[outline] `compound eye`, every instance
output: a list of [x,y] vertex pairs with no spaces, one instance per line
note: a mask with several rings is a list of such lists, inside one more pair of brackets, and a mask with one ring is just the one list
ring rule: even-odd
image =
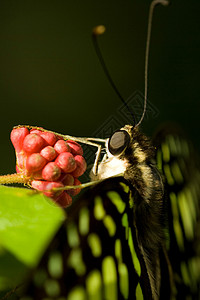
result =
[[108,149],[112,155],[116,156],[121,154],[125,149],[128,145],[130,141],[130,137],[126,130],[120,130],[115,132],[114,132],[112,136],[110,138],[108,142]]

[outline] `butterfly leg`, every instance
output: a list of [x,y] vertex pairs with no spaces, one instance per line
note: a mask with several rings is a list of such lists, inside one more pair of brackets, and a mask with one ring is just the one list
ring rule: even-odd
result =
[[108,139],[94,138],[87,138],[88,141],[101,142],[106,144],[106,143]]
[[[94,176],[98,175],[97,174],[98,164],[102,148],[102,146],[98,144],[93,144],[96,145],[98,147],[97,154],[96,152],[96,157],[94,162],[93,167],[91,171]],[[106,144],[106,143],[108,139],[94,138],[87,138],[88,141],[91,141],[98,142]]]

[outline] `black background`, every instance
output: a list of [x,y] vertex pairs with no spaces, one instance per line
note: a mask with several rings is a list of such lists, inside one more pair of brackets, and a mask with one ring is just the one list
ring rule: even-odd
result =
[[[119,89],[125,98],[138,91],[144,93],[144,59],[148,12],[150,1],[111,0],[93,1],[18,1],[0,0],[0,88],[1,112],[0,116],[1,154],[0,162],[2,174],[15,172],[15,156],[9,137],[10,132],[15,125],[22,124],[36,125],[62,133],[78,136],[92,136],[121,105],[120,101],[115,94],[103,73],[91,42],[91,31],[94,26],[104,24],[108,30],[99,40],[103,54],[110,72]],[[191,138],[196,146],[200,148],[199,135],[199,102],[200,86],[199,80],[200,58],[200,38],[199,34],[200,24],[200,1],[175,0],[167,7],[157,6],[153,21],[153,32],[150,50],[149,81],[149,100],[159,112],[156,118],[149,116],[142,125],[144,131],[150,136],[160,124],[167,121],[174,121],[181,125]]]

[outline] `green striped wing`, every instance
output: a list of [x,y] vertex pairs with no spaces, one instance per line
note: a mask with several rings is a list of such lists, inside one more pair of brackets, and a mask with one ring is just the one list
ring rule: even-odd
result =
[[200,299],[200,168],[199,159],[192,145],[188,140],[181,132],[168,129],[168,130],[161,130],[157,135],[157,161],[158,167],[164,175],[166,180],[166,184],[168,211],[168,233],[169,237],[167,247],[169,259],[172,267],[176,288],[176,299]]
[[143,258],[139,253],[137,244],[136,231],[134,226],[133,201],[129,187],[121,177],[104,181],[85,193],[68,211],[68,217],[66,222],[62,226],[44,255],[40,264],[31,279],[31,281],[22,299],[60,299],[75,300],[92,299],[96,300],[105,299],[109,300],[124,299],[151,299],[151,292],[148,278]]

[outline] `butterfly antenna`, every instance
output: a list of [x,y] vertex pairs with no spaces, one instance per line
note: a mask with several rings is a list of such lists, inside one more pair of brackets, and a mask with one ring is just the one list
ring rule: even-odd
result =
[[100,25],[94,28],[92,32],[92,39],[95,50],[98,58],[105,74],[111,85],[114,90],[124,105],[130,113],[133,119],[134,126],[135,128],[135,118],[133,113],[124,99],[117,88],[110,74],[106,65],[103,57],[99,46],[97,37],[105,32],[106,28],[104,27],[106,26]]
[[139,121],[136,126],[139,126],[143,120],[146,112],[147,103],[148,85],[148,75],[149,57],[149,53],[151,36],[152,26],[152,21],[153,17],[154,9],[156,5],[161,4],[164,6],[165,6],[169,5],[169,1],[165,0],[153,0],[151,4],[149,10],[148,25],[146,42],[145,61],[145,67],[144,76],[145,80],[144,85],[145,83],[144,92],[144,106],[142,115]]

